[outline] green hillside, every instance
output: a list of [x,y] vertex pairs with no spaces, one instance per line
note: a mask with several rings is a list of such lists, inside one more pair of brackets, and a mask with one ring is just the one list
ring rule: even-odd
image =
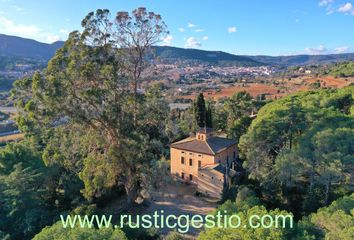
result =
[[207,51],[195,49],[188,49],[172,47],[163,46],[161,47],[154,47],[153,52],[160,60],[167,62],[173,63],[181,60],[193,62],[210,63],[222,65],[251,66],[256,66],[267,65],[260,62],[252,59],[248,57],[235,55],[220,51]]
[[330,68],[329,74],[334,76],[337,77],[354,77],[354,62],[352,61],[348,61],[350,62],[344,62],[335,64],[331,67]]

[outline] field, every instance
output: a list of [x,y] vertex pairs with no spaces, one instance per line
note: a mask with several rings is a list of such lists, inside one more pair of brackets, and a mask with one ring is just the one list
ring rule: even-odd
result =
[[[223,84],[219,85],[221,89],[215,90],[208,90],[204,91],[205,97],[210,98],[217,100],[221,98],[229,97],[238,92],[245,91],[254,97],[264,94],[267,99],[276,99],[295,92],[302,91],[307,91],[312,89],[316,89],[315,84],[320,84],[320,87],[341,88],[346,86],[354,82],[354,78],[335,78],[331,76],[314,77],[308,76],[304,76],[306,77],[301,77],[289,79],[273,79],[267,83],[250,83],[244,84],[236,83],[232,85]],[[194,99],[197,92],[192,92],[194,93],[187,95],[181,97],[187,99]]]
[[328,87],[341,88],[346,86],[352,82],[354,82],[354,78],[337,78],[330,76],[327,76],[323,77],[303,79],[308,83],[313,83],[320,80],[321,86],[325,87],[326,86]]

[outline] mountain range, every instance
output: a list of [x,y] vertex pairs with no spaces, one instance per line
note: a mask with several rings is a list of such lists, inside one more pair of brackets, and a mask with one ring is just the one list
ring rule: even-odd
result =
[[[156,46],[154,49],[154,55],[158,57],[161,61],[168,63],[173,63],[177,61],[198,62],[225,65],[248,66],[273,65],[282,66],[308,65],[315,64],[323,64],[344,61],[354,61],[354,53],[319,55],[302,55],[280,56],[247,56],[235,55],[220,51],[209,51],[194,49],[188,49],[165,46]],[[0,34],[0,56],[4,56],[30,58],[44,60],[49,60],[54,54],[57,49],[61,47],[64,43],[63,41],[58,41],[51,44],[43,43],[30,39]]]
[[51,44],[43,43],[39,42],[35,40],[1,34],[0,35],[0,55],[12,57],[18,57],[31,58],[43,60],[48,60],[53,57],[56,50],[61,47],[65,43],[62,41],[58,41]]

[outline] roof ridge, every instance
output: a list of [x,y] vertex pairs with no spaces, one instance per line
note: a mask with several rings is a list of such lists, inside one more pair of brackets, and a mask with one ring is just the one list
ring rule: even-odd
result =
[[170,146],[175,145],[188,142],[192,141],[195,139],[193,137],[190,137],[186,138],[171,144],[172,145]]
[[209,140],[207,137],[206,142],[208,147],[212,152],[214,154],[215,156],[215,154],[214,150],[210,147],[208,140]]
[[220,163],[212,163],[208,164],[204,164],[203,166],[200,167],[202,168],[212,166],[217,167],[215,166],[220,165]]

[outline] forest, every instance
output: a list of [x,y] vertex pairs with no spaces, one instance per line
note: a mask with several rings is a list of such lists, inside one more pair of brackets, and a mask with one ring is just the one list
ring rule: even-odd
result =
[[25,138],[19,142],[10,143],[0,149],[0,239],[11,239],[184,239],[183,235],[173,231],[166,235],[160,234],[157,229],[142,229],[84,228],[64,229],[60,222],[59,214],[105,214],[107,204],[118,197],[126,199],[121,213],[127,212],[138,204],[135,199],[144,199],[147,192],[160,187],[169,177],[169,144],[188,136],[196,130],[200,116],[201,103],[208,116],[207,124],[217,131],[237,140],[240,154],[239,163],[240,179],[234,179],[231,186],[225,191],[217,209],[239,214],[244,219],[253,214],[270,214],[289,213],[296,219],[293,229],[263,228],[221,228],[205,229],[198,235],[197,239],[354,239],[354,86],[337,89],[326,88],[293,94],[277,100],[259,100],[244,92],[240,92],[227,99],[213,101],[205,99],[201,93],[188,110],[170,110],[160,84],[152,84],[143,92],[139,91],[140,82],[153,77],[152,71],[146,71],[151,63],[144,57],[159,40],[168,33],[167,27],[159,14],[140,8],[131,13],[118,12],[112,21],[110,11],[100,9],[87,15],[82,22],[83,32],[73,31],[62,48],[58,50],[45,69],[15,82],[11,97],[19,111],[16,121]]
[[354,75],[354,65],[353,61],[347,61],[349,62],[344,62],[335,64],[332,66],[330,68],[329,74],[334,76],[337,77],[353,77]]

